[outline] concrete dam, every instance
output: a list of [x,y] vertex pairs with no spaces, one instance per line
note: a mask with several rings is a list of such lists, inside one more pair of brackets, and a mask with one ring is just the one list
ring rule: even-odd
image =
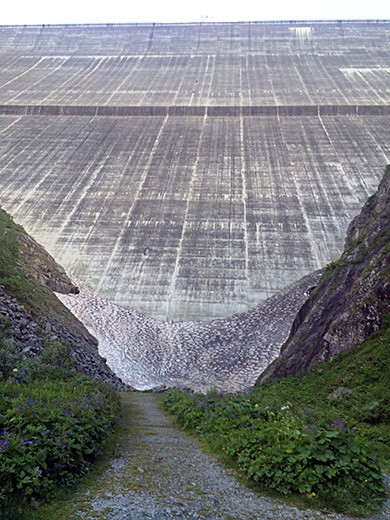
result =
[[73,275],[87,284],[99,296],[150,317],[168,321],[206,321],[247,311],[305,275],[336,259],[342,251],[347,226],[376,188],[390,159],[390,22],[312,22],[157,24],[69,26],[1,26],[0,36],[0,204]]

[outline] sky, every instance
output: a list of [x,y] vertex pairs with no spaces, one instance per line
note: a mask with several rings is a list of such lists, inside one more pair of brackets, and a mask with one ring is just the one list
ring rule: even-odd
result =
[[215,0],[132,0],[67,0],[63,1],[47,0],[12,0],[3,4],[0,17],[0,25],[49,24],[100,23],[127,23],[208,22],[251,21],[286,20],[331,20],[354,19],[390,19],[390,0],[328,0],[319,2],[315,0]]

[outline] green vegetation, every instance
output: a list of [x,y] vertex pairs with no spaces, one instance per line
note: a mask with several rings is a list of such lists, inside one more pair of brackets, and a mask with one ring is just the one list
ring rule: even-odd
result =
[[[30,507],[21,509],[21,514],[11,517],[7,517],[1,520],[68,520],[72,518],[91,518],[103,520],[106,516],[104,511],[96,511],[91,502],[91,497],[97,493],[108,494],[112,491],[112,487],[116,485],[117,473],[110,471],[112,459],[121,458],[128,447],[128,436],[135,440],[136,446],[140,446],[136,440],[140,432],[140,428],[136,426],[137,409],[132,405],[131,392],[119,392],[118,396],[120,400],[120,409],[121,413],[114,430],[110,436],[109,442],[104,443],[104,449],[98,460],[91,465],[89,471],[72,484],[56,488],[46,497],[37,504],[33,500]],[[125,489],[141,489],[142,483],[137,481],[137,467],[142,465],[143,447],[139,454],[130,459],[135,462],[130,464],[124,480]],[[153,478],[151,471],[150,479],[152,482]]]
[[[105,443],[109,438],[114,427],[118,409],[118,397],[108,387],[89,378],[73,372],[62,371],[43,363],[38,377],[39,361],[34,360],[33,377],[26,376],[31,363],[22,364],[20,369],[14,369],[12,378],[0,383],[0,518],[22,518],[24,509],[32,499],[40,499],[46,494],[59,486],[68,486],[74,482],[76,478],[88,472],[90,466],[102,452]],[[26,382],[19,381],[19,370],[23,375]]]
[[0,284],[3,285],[7,293],[14,298],[37,318],[42,318],[49,314],[54,315],[59,318],[64,318],[68,321],[73,323],[75,330],[79,329],[80,325],[74,317],[61,303],[49,287],[39,284],[29,271],[29,266],[24,264],[19,256],[19,249],[18,234],[25,233],[24,229],[20,226],[14,223],[12,219],[5,211],[0,208]]
[[[184,392],[169,392],[164,400],[164,407],[177,417],[178,425],[200,437],[228,464],[233,465],[242,477],[263,491],[277,492],[282,495],[294,495],[299,504],[355,515],[364,515],[377,509],[384,498],[385,493],[381,470],[390,470],[390,321],[388,316],[383,321],[383,330],[374,334],[361,345],[341,355],[333,361],[317,365],[309,375],[301,379],[290,377],[258,387],[251,394],[237,395],[219,395],[212,391],[206,396],[188,394]],[[339,388],[339,397],[329,399],[330,394]]]
[[325,266],[325,268],[321,278],[321,281],[323,281],[331,276],[338,270],[344,266],[340,258],[339,260],[331,262]]
[[[39,358],[25,359],[15,345],[10,334],[10,319],[0,316],[0,520],[31,518],[31,504],[48,496],[53,491],[72,485],[76,479],[86,474],[92,464],[102,453],[115,426],[119,407],[117,395],[105,385],[75,372],[71,352],[71,345],[64,341],[53,341],[41,330],[44,346]],[[0,281],[9,295],[13,297],[37,318],[52,314],[74,320],[49,289],[39,284],[28,272],[28,267],[22,263],[19,257],[18,233],[24,233],[23,229],[14,223],[7,213],[0,209]]]
[[21,267],[18,256],[19,252],[19,243],[17,239],[17,233],[24,232],[22,227],[14,223],[12,219],[4,210],[0,209],[0,248],[1,252],[0,259],[0,281],[10,295],[16,298],[22,304],[27,305],[27,307],[39,307],[42,302],[44,294],[47,293],[46,288],[38,285]]
[[0,321],[0,519],[8,520],[28,518],[31,500],[40,500],[50,492],[71,484],[89,470],[90,466],[101,454],[115,426],[118,412],[118,397],[107,386],[74,371],[69,344],[47,341],[40,358],[25,359],[9,339],[7,318]]
[[349,253],[353,251],[357,247],[361,244],[362,244],[364,240],[366,240],[367,235],[367,231],[362,232],[359,237],[351,241],[349,245],[348,252]]

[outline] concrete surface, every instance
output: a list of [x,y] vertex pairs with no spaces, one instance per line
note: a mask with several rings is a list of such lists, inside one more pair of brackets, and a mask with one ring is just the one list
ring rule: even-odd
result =
[[72,274],[87,282],[102,297],[162,320],[206,320],[243,312],[306,274],[337,258],[342,250],[347,225],[376,188],[390,157],[390,65],[390,22],[281,23],[0,27],[0,203]]

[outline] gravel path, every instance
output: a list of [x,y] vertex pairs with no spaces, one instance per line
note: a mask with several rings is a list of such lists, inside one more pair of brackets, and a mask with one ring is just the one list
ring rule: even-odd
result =
[[[317,519],[346,520],[350,517],[333,514],[326,515],[318,512],[304,511],[271,500],[243,487],[221,467],[215,459],[202,451],[198,442],[173,426],[171,421],[159,407],[161,396],[156,394],[128,393],[123,395],[125,423],[121,438],[118,444],[117,454],[99,480],[94,490],[76,498],[77,510],[69,517],[73,520],[164,520],[170,519],[193,520],[203,519],[246,520],[306,520]],[[389,514],[383,513],[372,518],[383,520],[390,518]]]

